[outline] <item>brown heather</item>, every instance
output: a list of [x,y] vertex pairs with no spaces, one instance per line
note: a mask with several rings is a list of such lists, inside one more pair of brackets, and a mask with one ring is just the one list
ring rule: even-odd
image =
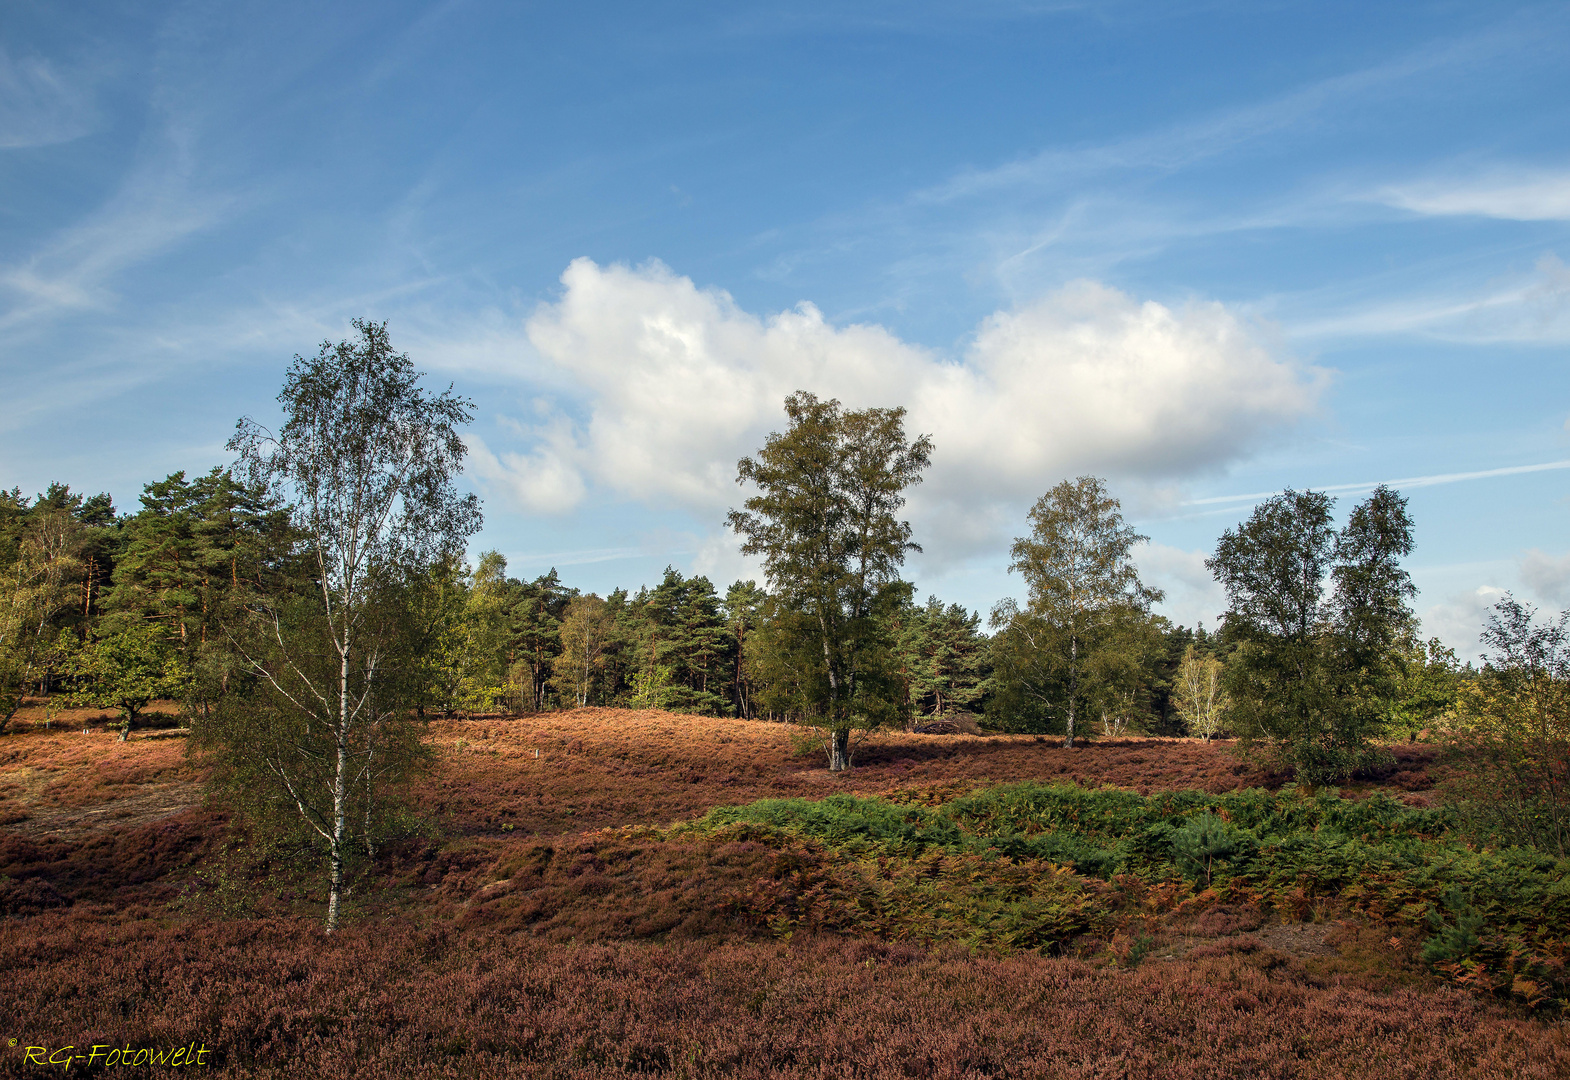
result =
[[[930,792],[938,801],[987,784],[1029,780],[1123,787],[1143,793],[1191,788],[1216,793],[1252,787],[1276,787],[1284,779],[1236,756],[1230,743],[1206,744],[1197,740],[1134,738],[1103,740],[1065,751],[1057,741],[1030,736],[983,736],[883,733],[856,750],[855,768],[848,776],[828,774],[820,752],[794,753],[787,726],[648,711],[585,709],[505,721],[436,722],[430,733],[443,752],[440,766],[418,798],[461,832],[491,832],[505,825],[541,835],[630,824],[663,824],[696,817],[713,807],[781,797],[819,798],[840,791],[861,795]],[[1396,746],[1397,768],[1378,787],[1424,805],[1435,780],[1437,749],[1416,744]],[[1371,788],[1366,782],[1344,790],[1349,797]]]
[[[48,914],[0,930],[8,1028],[39,1045],[173,1046],[199,1040],[215,1050],[211,1073],[222,1076],[521,1076],[614,1077],[652,1073],[690,1076],[1059,1077],[1551,1078],[1570,1072],[1570,1044],[1562,1028],[1511,1018],[1457,990],[1368,989],[1344,978],[1311,976],[1301,964],[1246,942],[1211,955],[1122,968],[1023,955],[1000,959],[840,939],[793,943],[549,944],[515,936],[402,926],[358,926],[329,938],[313,928],[279,921],[184,926],[81,924]],[[13,1075],[26,1075],[15,1056],[5,1059]]]
[[[936,803],[988,783],[1035,779],[1151,790],[1194,788],[1218,792],[1277,782],[1224,745],[1141,739],[1103,741],[1069,751],[1031,737],[885,735],[859,750],[853,775],[829,778],[819,756],[795,754],[781,726],[597,708],[519,719],[433,722],[437,767],[414,794],[443,837],[404,840],[356,882],[349,926],[331,937],[318,930],[320,886],[314,871],[248,878],[226,851],[224,815],[201,805],[201,770],[186,761],[181,739],[21,728],[0,742],[0,960],[0,1029],[20,1045],[0,1048],[0,1075],[40,1075],[20,1058],[23,1045],[209,1046],[211,1075],[317,1077],[722,1075],[740,1077],[1554,1077],[1570,1075],[1566,1028],[1440,982],[1416,958],[1419,939],[1333,907],[1289,913],[1216,897],[1131,896],[1128,884],[1078,880],[1045,864],[986,869],[972,856],[935,856],[904,866],[848,861],[805,841],[762,840],[742,825],[703,832],[660,828],[725,804],[844,791]],[[1022,878],[1062,882],[1065,955],[960,948],[941,910],[867,937],[867,890],[1014,888]],[[1393,775],[1355,786],[1426,804],[1438,773],[1429,747],[1403,746]],[[1102,917],[1116,903],[1133,918]],[[253,918],[220,917],[239,905]]]

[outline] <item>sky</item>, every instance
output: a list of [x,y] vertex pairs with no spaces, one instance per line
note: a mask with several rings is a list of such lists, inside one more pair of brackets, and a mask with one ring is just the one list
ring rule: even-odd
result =
[[934,462],[906,508],[922,550],[905,566],[918,591],[983,612],[1023,589],[1007,555],[1032,503],[1063,478],[1100,475],[1144,536],[1137,563],[1174,621],[1212,625],[1225,603],[1203,560],[1260,499],[1285,488],[1329,490],[1343,516],[1379,481],[1408,495],[1418,543],[1409,562],[1424,630],[1471,656],[1487,610],[1505,591],[1549,609],[1570,608],[1570,4],[1177,2],[487,3],[9,3],[0,25],[0,487],[106,490],[131,511],[144,483],[229,462],[224,445],[242,414],[270,424],[289,360],[349,335],[352,318],[380,320],[428,379],[476,402],[465,484],[483,496],[487,525],[472,547],[502,551],[515,577],[549,571],[587,592],[656,583],[667,565],[726,584],[759,574],[723,523],[744,498],[735,463],[784,426],[783,397],[800,388],[854,407],[905,406],[908,432],[932,434]]

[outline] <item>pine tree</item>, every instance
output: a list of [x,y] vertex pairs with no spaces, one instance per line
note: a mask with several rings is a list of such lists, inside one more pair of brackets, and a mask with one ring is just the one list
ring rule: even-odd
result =
[[567,611],[578,590],[563,586],[555,567],[532,582],[509,581],[507,656],[510,682],[519,687],[523,706],[530,711],[539,711],[546,707],[552,682],[554,661],[561,651],[561,627]]

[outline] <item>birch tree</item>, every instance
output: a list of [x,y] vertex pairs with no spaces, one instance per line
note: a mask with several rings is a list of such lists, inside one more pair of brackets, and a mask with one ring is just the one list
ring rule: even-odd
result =
[[751,484],[759,491],[726,521],[744,540],[742,552],[763,557],[769,592],[769,630],[755,639],[768,647],[791,678],[775,678],[774,688],[790,687],[787,707],[822,730],[830,771],[849,769],[851,730],[878,726],[896,705],[886,661],[893,645],[879,618],[909,596],[909,588],[898,575],[906,553],[919,550],[908,522],[898,520],[905,489],[919,482],[933,450],[928,435],[906,442],[903,408],[844,411],[837,400],[821,401],[813,394],[798,391],[785,400],[789,430],[770,435],[757,457],[739,461],[737,484]]
[[251,634],[235,636],[263,693],[260,708],[237,734],[253,744],[229,748],[248,755],[326,846],[329,874],[328,931],[337,928],[352,830],[351,805],[357,801],[366,821],[366,846],[375,852],[368,830],[378,780],[390,777],[388,755],[408,739],[410,685],[397,668],[408,627],[399,602],[409,579],[457,552],[482,521],[477,497],[457,494],[453,483],[467,451],[457,429],[472,420],[473,404],[447,390],[434,395],[423,390],[409,356],[392,351],[385,324],[355,320],[355,338],[323,344],[315,358],[294,357],[279,398],[285,420],[276,434],[249,417],[241,419],[228,447],[238,455],[237,471],[289,503],[303,571],[297,589],[252,608]]
[[1038,500],[1029,512],[1032,535],[1015,540],[1010,570],[1023,576],[1029,594],[1024,608],[1007,599],[993,609],[992,624],[1001,631],[993,646],[999,682],[1018,697],[1032,698],[1049,711],[1061,713],[1065,726],[1065,746],[1073,747],[1079,720],[1092,704],[1112,692],[1118,695],[1139,677],[1150,631],[1149,605],[1162,599],[1162,592],[1143,586],[1129,551],[1145,538],[1123,520],[1119,501],[1108,493],[1103,480],[1088,476],[1060,483]]
[[1386,758],[1373,742],[1384,730],[1399,690],[1400,645],[1411,633],[1413,615],[1407,603],[1416,592],[1401,560],[1413,551],[1413,525],[1403,496],[1382,484],[1352,511],[1344,528],[1335,531],[1332,515],[1334,499],[1322,492],[1288,490],[1257,505],[1246,522],[1224,532],[1206,565],[1228,594],[1222,635],[1237,646],[1228,660],[1226,678],[1234,727],[1245,741],[1266,740],[1283,765],[1292,767],[1300,782],[1316,785],[1346,780],[1354,770]]
[[[74,599],[69,587],[71,578],[80,565],[79,553],[83,529],[68,510],[44,508],[31,514],[23,530],[14,558],[0,572],[0,734],[5,730],[21,705],[26,690],[48,667],[57,637],[52,620]],[[24,511],[27,507],[18,494],[0,492]]]
[[607,649],[615,632],[614,618],[605,601],[595,594],[574,597],[569,603],[560,631],[561,652],[553,662],[554,681],[560,695],[577,707],[586,707],[589,703],[597,677],[604,668]]
[[1190,733],[1207,741],[1221,733],[1227,701],[1222,685],[1222,663],[1215,656],[1200,653],[1191,643],[1185,652],[1179,667],[1173,695],[1175,708],[1184,721]]

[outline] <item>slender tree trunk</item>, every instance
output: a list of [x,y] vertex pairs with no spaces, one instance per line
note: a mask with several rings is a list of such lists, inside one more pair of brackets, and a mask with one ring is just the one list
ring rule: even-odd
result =
[[337,930],[344,873],[344,845],[346,836],[347,794],[349,763],[348,731],[349,709],[349,650],[347,634],[340,661],[340,711],[337,726],[337,757],[333,791],[334,809],[333,832],[330,845],[331,880],[326,929],[330,934]]
[[364,798],[365,802],[363,817],[364,842],[368,859],[373,861],[377,855],[373,830],[374,762],[374,742],[376,730],[376,723],[368,725],[366,737],[366,761],[364,771]]
[[1077,695],[1079,676],[1077,665],[1077,634],[1071,634],[1070,642],[1071,647],[1070,678],[1065,747],[1072,748],[1074,744],[1076,715]]
[[[851,767],[849,745],[849,729],[833,726],[830,731],[827,743],[829,772],[845,771]],[[837,725],[839,720],[838,713],[839,682],[829,646],[829,635],[825,618],[820,613],[820,624],[827,674],[830,686],[829,716],[825,719],[832,725]]]

